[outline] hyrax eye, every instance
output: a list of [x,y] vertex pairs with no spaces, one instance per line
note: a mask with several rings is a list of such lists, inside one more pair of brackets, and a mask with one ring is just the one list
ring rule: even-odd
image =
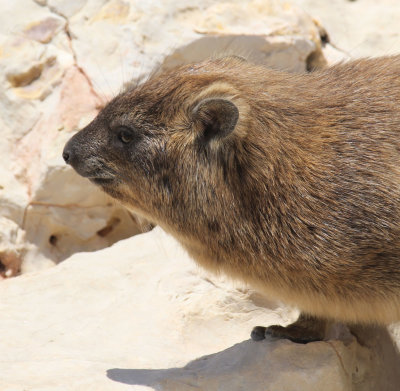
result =
[[135,137],[133,132],[131,129],[124,127],[122,127],[118,129],[118,138],[122,143],[127,144],[131,142],[134,138]]

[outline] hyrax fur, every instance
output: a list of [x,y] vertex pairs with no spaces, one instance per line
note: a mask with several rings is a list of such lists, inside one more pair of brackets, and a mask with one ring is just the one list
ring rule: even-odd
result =
[[126,91],[112,100],[91,123],[72,138],[64,148],[64,158],[75,170],[131,209],[159,225],[179,240],[196,262],[207,269],[241,279],[269,295],[301,308],[302,314],[297,322],[286,328],[278,326],[254,328],[253,339],[263,339],[266,333],[305,342],[322,338],[328,320],[387,324],[400,319],[400,56],[357,60],[307,74],[288,74],[252,64],[232,56],[184,66],[156,74],[141,85]]

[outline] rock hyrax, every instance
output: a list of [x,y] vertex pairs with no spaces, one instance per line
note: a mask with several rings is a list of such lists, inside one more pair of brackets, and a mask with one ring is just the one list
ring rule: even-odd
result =
[[270,334],[304,342],[320,339],[328,320],[387,324],[400,319],[400,56],[357,60],[307,74],[290,74],[265,68],[232,56],[184,66],[156,74],[139,86],[129,89],[112,100],[88,126],[72,137],[65,147],[63,157],[75,170],[131,209],[158,224],[178,240],[198,264],[210,270],[241,279],[269,295],[300,308],[302,313],[298,321],[286,328],[278,326],[256,327],[251,334],[255,340]]

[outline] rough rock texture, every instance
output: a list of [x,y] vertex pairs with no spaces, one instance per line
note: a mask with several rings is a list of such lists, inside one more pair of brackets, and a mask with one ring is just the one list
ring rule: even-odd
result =
[[306,12],[310,13],[313,17],[319,20],[328,32],[332,43],[342,51],[351,57],[382,56],[400,53],[400,30],[398,27],[398,21],[400,18],[400,2],[397,0],[331,0],[328,2],[317,0],[290,0],[291,3],[300,7]]
[[0,252],[2,247],[14,256],[0,256],[0,273],[5,276],[15,275],[21,269],[25,272],[53,265],[79,250],[89,251],[105,247],[118,240],[146,230],[129,212],[114,203],[86,180],[80,178],[62,162],[61,152],[66,140],[77,130],[89,122],[108,99],[117,93],[125,84],[139,81],[156,66],[169,67],[190,61],[200,60],[220,52],[243,54],[271,66],[299,71],[324,64],[318,28],[309,16],[301,11],[275,0],[266,1],[254,0],[247,2],[206,0],[195,6],[189,0],[169,1],[154,0],[147,2],[116,0],[37,0],[17,0],[1,3],[0,26],[0,82],[4,87],[0,92],[0,128],[3,136],[0,148],[3,164],[0,168],[0,212],[8,229],[17,230],[17,235],[0,238]]
[[300,390],[351,391],[353,384],[361,384],[366,375],[371,372],[369,350],[358,345],[353,338],[343,333],[340,340],[300,345],[287,341],[267,340],[258,344],[248,339],[251,328],[256,324],[287,323],[295,317],[296,312],[274,304],[252,291],[216,277],[210,276],[199,270],[178,245],[157,227],[151,232],[117,243],[113,247],[96,252],[76,254],[58,266],[41,272],[27,274],[0,284],[1,339],[0,386],[1,391],[18,390],[161,390],[180,391],[193,390],[214,391],[242,390],[263,391]]
[[[17,249],[19,265],[5,257],[0,258],[7,275],[13,275],[22,267],[23,271],[34,270],[54,264],[80,249],[90,250],[105,247],[122,237],[126,237],[139,232],[138,225],[127,211],[118,206],[63,165],[60,152],[71,131],[76,129],[95,115],[101,102],[87,78],[77,65],[66,28],[66,19],[30,0],[2,3],[2,20],[0,76],[2,85],[6,87],[0,94],[0,121],[2,136],[0,147],[4,164],[1,168],[0,210],[8,225],[17,227],[18,234],[8,242],[3,240],[1,245],[12,250]],[[111,235],[101,235],[107,228]]]

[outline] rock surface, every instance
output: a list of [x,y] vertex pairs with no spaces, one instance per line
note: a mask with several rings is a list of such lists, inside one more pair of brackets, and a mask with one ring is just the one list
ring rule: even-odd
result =
[[301,8],[306,12],[310,13],[313,17],[320,21],[328,33],[332,43],[334,45],[349,56],[354,58],[361,57],[391,55],[400,53],[400,30],[398,27],[398,21],[400,18],[400,2],[397,0],[383,0],[379,1],[371,0],[331,0],[328,2],[317,0],[291,0],[291,3]]
[[287,390],[327,391],[352,390],[353,383],[360,383],[369,371],[369,351],[357,344],[353,338],[300,345],[287,341],[266,341],[257,343],[248,339],[251,328],[256,324],[289,323],[297,312],[274,304],[252,291],[220,278],[212,277],[199,270],[172,238],[157,227],[151,232],[117,243],[110,248],[90,253],[78,253],[56,267],[40,272],[27,274],[0,284],[1,339],[0,386],[1,391],[22,390],[168,390],[172,391],[201,390],[205,391],[228,390],[276,391]]

